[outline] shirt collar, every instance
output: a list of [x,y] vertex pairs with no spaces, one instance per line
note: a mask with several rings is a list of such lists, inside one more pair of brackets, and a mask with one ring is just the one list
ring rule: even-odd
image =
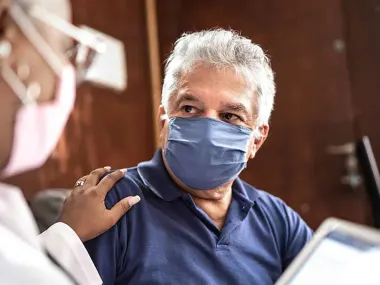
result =
[[[185,194],[181,189],[171,178],[164,164],[162,156],[162,150],[160,149],[155,152],[152,160],[140,163],[137,167],[138,173],[146,187],[147,187],[157,195],[157,196],[166,201],[172,201],[176,199]],[[248,201],[254,202],[259,196],[259,192],[251,186],[247,192],[245,184],[240,178],[236,178],[232,186],[235,195],[241,199]]]
[[161,148],[155,152],[152,160],[140,163],[137,167],[138,172],[144,184],[158,196],[166,201],[171,201],[176,199],[180,197],[183,193],[179,187],[175,183],[171,178],[167,171],[163,161]]
[[236,178],[232,186],[233,192],[235,197],[245,203],[253,205],[260,195],[258,190],[244,182],[238,177],[239,178]]

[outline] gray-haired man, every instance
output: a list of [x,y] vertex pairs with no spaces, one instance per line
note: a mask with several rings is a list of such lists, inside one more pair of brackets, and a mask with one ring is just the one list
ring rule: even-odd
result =
[[273,107],[275,88],[272,69],[262,49],[249,40],[233,32],[219,29],[183,35],[176,43],[167,63],[163,88],[160,124],[161,147],[150,161],[141,163],[136,167],[128,170],[123,179],[116,184],[106,198],[106,206],[111,207],[125,196],[138,195],[143,199],[112,228],[102,235],[85,244],[105,284],[272,284],[312,236],[312,232],[301,218],[281,200],[265,192],[258,190],[237,178],[249,159],[253,159],[267,137],[269,129],[268,122]]

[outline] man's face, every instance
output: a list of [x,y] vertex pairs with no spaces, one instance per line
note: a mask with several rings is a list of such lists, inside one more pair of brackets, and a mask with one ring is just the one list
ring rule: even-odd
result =
[[[249,143],[247,155],[247,160],[254,157],[256,153],[266,138],[269,128],[267,125],[261,126],[257,126],[257,114],[255,90],[249,90],[242,81],[238,78],[233,70],[228,70],[218,71],[211,67],[197,66],[193,71],[182,78],[176,93],[172,95],[169,104],[169,110],[168,117],[183,117],[187,118],[204,117],[220,120],[235,125],[249,127],[252,131],[258,127],[262,136],[260,139],[252,137]],[[161,119],[160,124],[161,128],[160,137],[161,148],[165,150],[168,133],[168,127],[169,121],[166,119]],[[164,114],[164,109],[160,107],[160,115]]]

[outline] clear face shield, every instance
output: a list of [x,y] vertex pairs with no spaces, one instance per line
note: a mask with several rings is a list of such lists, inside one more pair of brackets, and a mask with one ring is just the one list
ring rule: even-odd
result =
[[[51,0],[46,0],[44,7],[33,5],[28,5],[23,2],[13,0],[8,8],[9,17],[3,19],[7,24],[3,32],[4,36],[0,41],[0,67],[1,77],[22,103],[15,116],[14,125],[12,147],[9,159],[4,168],[0,170],[0,178],[9,177],[42,166],[48,158],[56,145],[63,131],[75,102],[75,92],[77,85],[85,81],[101,86],[120,91],[126,88],[126,75],[124,51],[124,46],[120,41],[89,28],[85,27],[78,28],[64,19],[69,18],[68,10],[59,10],[52,4]],[[50,12],[49,7],[56,13]]]
[[[13,0],[8,12],[11,18],[25,37],[31,44],[47,65],[58,77],[66,65],[70,64],[74,67],[76,74],[76,81],[77,85],[86,82],[103,87],[110,88],[116,91],[123,91],[126,87],[127,83],[126,64],[124,46],[122,42],[114,38],[95,30],[85,26],[77,27],[58,16],[37,5],[26,5]],[[23,84],[11,67],[1,64],[1,70],[2,76],[24,105],[37,101],[35,97],[28,87]],[[65,38],[69,40],[70,46],[64,51],[58,48],[55,39],[46,40],[43,35],[45,29],[54,29],[55,34],[60,34],[60,39]],[[3,51],[2,54],[11,52],[12,47],[9,47],[9,51]]]

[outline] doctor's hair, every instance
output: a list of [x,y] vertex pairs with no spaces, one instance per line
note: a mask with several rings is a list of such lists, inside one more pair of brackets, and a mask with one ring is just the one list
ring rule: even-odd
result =
[[192,71],[198,63],[210,66],[219,70],[223,70],[231,68],[235,71],[237,76],[250,88],[256,91],[257,99],[256,105],[258,125],[267,124],[270,118],[274,104],[275,91],[274,74],[271,68],[269,59],[259,45],[255,44],[249,39],[244,37],[232,30],[216,29],[190,33],[184,33],[175,43],[174,48],[167,60],[165,68],[165,74],[162,93],[162,104],[166,112],[169,113],[169,106],[170,96],[177,91],[181,77]]

